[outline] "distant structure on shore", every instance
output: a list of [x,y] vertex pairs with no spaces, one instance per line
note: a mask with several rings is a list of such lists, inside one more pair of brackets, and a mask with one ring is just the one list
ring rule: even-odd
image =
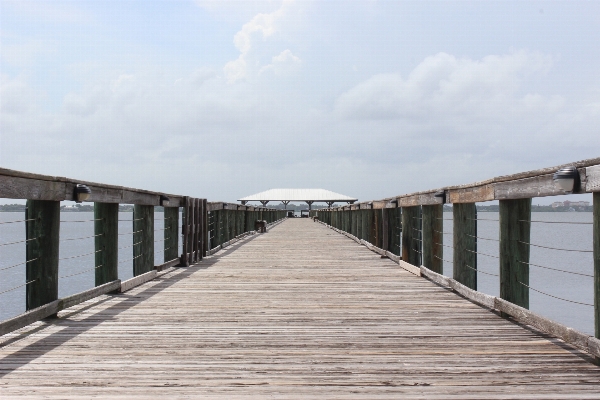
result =
[[552,209],[553,208],[564,207],[588,207],[590,206],[590,202],[586,201],[579,201],[575,202],[566,200],[567,201],[561,202],[555,202],[551,204]]

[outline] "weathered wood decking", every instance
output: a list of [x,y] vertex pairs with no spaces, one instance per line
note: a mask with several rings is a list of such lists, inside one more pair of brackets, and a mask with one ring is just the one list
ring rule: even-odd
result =
[[103,296],[60,313],[61,319],[36,324],[3,338],[4,345],[0,350],[0,398],[29,397],[169,398],[187,397],[210,398],[370,398],[518,398],[600,398],[600,369],[575,349],[513,323],[397,266],[345,237],[307,219],[291,219],[264,234],[235,245],[195,266],[176,270],[121,295]]

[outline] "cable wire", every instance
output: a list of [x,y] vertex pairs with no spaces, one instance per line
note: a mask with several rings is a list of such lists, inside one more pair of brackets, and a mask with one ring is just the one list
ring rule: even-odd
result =
[[117,249],[121,249],[130,248],[134,246],[142,243],[142,241],[141,241],[137,243],[135,243],[131,245],[120,247]]
[[129,232],[117,234],[119,235],[117,236],[132,234],[138,233],[144,231],[142,230],[137,230],[139,231]]
[[479,273],[482,273],[488,275],[499,277],[499,275],[486,272],[483,271],[472,267],[466,264],[463,264],[467,267]]
[[96,267],[95,268],[89,269],[76,273],[68,275],[63,276],[59,276],[58,280],[59,279],[62,279],[78,275],[80,275],[87,272],[95,270],[103,266],[104,265],[100,265]]
[[540,293],[553,298],[572,303],[589,306],[594,307],[594,305],[592,304],[580,302],[575,301],[559,297],[540,291],[529,286],[519,281],[517,281],[517,282],[533,291]]
[[35,238],[29,239],[20,241],[4,243],[0,244],[0,246],[13,245],[13,244],[24,243],[34,240],[36,240],[39,238],[37,237]]
[[37,260],[39,258],[33,258],[35,259],[28,260],[28,261],[17,264],[7,267],[1,268],[0,271],[9,269],[22,265],[24,265],[30,262]]
[[34,221],[36,219],[26,219],[24,220],[8,221],[4,222],[0,222],[0,224],[8,224],[22,222]]
[[568,249],[558,248],[543,246],[529,243],[518,240],[516,240],[520,243],[525,244],[536,247],[548,249],[565,251],[572,252],[591,253],[593,253],[593,250],[584,250]]
[[99,221],[105,219],[103,218],[98,218],[100,219],[82,220],[60,220],[59,222],[63,223],[70,222],[79,223],[86,222]]
[[497,256],[491,255],[485,253],[481,253],[467,249],[464,249],[467,251],[473,253],[482,255],[490,257],[499,259],[501,257]]
[[520,263],[523,264],[530,265],[541,268],[557,271],[572,274],[595,278],[594,277],[593,275],[575,272],[563,270],[535,264],[523,262],[524,261],[516,260]]
[[80,255],[68,257],[63,258],[59,258],[59,261],[69,259],[78,258],[94,254],[103,251],[103,249],[102,249],[95,251],[91,253],[88,253]]
[[126,262],[132,261],[142,256],[144,254],[141,254],[131,259],[124,260],[118,263],[119,264]]
[[34,282],[37,281],[37,277],[36,279],[26,282],[26,283],[12,288],[4,291],[2,292],[0,292],[0,296],[1,295],[5,293],[9,292],[21,287],[29,285],[29,284]]
[[571,222],[553,221],[549,221],[531,220],[517,220],[520,222],[530,222],[543,223],[562,224],[574,224],[579,225],[577,224],[589,225],[593,225],[593,222]]
[[434,257],[445,262],[449,263],[453,263],[453,261],[446,260],[435,255],[432,256]]
[[499,242],[501,241],[497,239],[485,238],[472,235],[466,234],[468,236],[479,239],[484,240]]
[[68,241],[84,239],[98,237],[98,236],[102,236],[105,234],[101,233],[103,234],[98,234],[96,235],[83,237],[75,238],[70,238],[62,239],[59,241]]

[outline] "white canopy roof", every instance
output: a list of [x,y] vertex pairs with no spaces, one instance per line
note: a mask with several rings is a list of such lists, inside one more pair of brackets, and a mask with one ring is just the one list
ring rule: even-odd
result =
[[242,202],[255,201],[260,201],[305,202],[356,202],[358,199],[347,196],[327,190],[321,189],[272,189],[266,191],[242,198],[238,200]]

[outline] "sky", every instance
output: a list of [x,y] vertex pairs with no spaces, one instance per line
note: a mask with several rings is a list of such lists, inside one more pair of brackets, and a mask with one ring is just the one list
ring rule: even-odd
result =
[[600,2],[336,1],[50,1],[0,0],[0,167],[226,201],[274,188],[321,188],[367,200],[476,181],[600,156]]

